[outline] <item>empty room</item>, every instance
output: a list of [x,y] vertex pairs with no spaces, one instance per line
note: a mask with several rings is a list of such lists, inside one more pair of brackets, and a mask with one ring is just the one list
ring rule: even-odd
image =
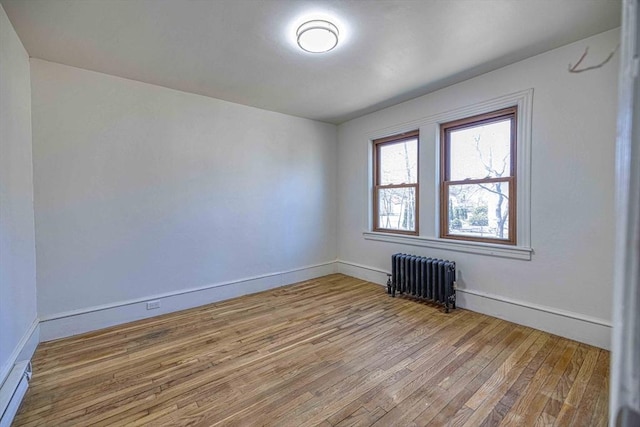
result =
[[0,0],[0,426],[251,426],[639,426],[640,378],[638,301],[640,176],[637,101],[638,0]]

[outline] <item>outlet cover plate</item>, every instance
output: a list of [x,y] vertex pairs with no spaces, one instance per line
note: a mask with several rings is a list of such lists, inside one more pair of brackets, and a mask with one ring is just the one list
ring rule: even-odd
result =
[[147,310],[157,309],[160,308],[160,301],[150,301],[146,303],[146,306]]

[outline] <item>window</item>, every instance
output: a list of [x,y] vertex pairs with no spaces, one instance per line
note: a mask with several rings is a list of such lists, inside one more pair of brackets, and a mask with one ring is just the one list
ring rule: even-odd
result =
[[[370,171],[367,190],[369,203],[362,205],[363,213],[369,220],[370,229],[363,231],[362,236],[367,240],[520,260],[531,260],[533,255],[531,244],[531,131],[534,89],[526,89],[468,105],[463,105],[411,121],[406,121],[368,132],[362,137],[362,143],[368,143],[369,153],[368,163]],[[384,179],[385,173],[378,171],[380,162],[385,170],[386,151],[377,148],[412,139],[416,142],[416,172],[410,168],[411,181],[406,166],[392,176],[400,176],[400,180]],[[405,198],[383,191],[398,184],[410,193]],[[409,196],[417,197],[414,209],[408,208]],[[415,228],[411,226],[411,221],[403,221],[405,208],[407,219],[415,218]],[[407,145],[407,159],[412,156]]]
[[418,130],[380,139],[373,140],[374,166],[373,213],[374,231],[379,231],[418,235],[418,139],[419,135]]
[[516,163],[517,106],[441,124],[441,157],[440,216],[441,220],[440,237],[450,239],[465,240],[516,245]]

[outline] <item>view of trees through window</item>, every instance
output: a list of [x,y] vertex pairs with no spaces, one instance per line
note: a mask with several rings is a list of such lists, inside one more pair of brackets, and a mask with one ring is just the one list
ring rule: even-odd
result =
[[393,230],[408,232],[417,232],[417,199],[418,177],[418,139],[417,134],[408,138],[383,142],[376,144],[376,194],[377,220],[376,229]]
[[[441,143],[440,150],[440,237],[444,238],[516,245],[516,164],[517,106],[499,110],[440,124]],[[419,203],[418,155],[419,147],[418,130],[397,135],[373,140],[373,230],[418,235]]]
[[510,217],[512,213],[510,206],[514,181],[512,167],[513,131],[515,112],[514,108],[514,112],[490,121],[482,121],[477,124],[465,123],[458,128],[454,125],[449,129],[444,124],[445,132],[445,175],[443,185],[446,220],[443,224],[445,228],[444,236],[464,236],[481,240],[514,241],[514,236],[510,236]]

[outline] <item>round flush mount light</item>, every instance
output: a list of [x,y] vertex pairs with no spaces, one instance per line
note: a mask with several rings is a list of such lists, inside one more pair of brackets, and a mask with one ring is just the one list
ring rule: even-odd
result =
[[339,33],[338,28],[330,22],[323,20],[311,20],[300,25],[296,33],[297,38],[297,42],[301,49],[313,53],[320,53],[327,52],[335,48],[338,43]]

